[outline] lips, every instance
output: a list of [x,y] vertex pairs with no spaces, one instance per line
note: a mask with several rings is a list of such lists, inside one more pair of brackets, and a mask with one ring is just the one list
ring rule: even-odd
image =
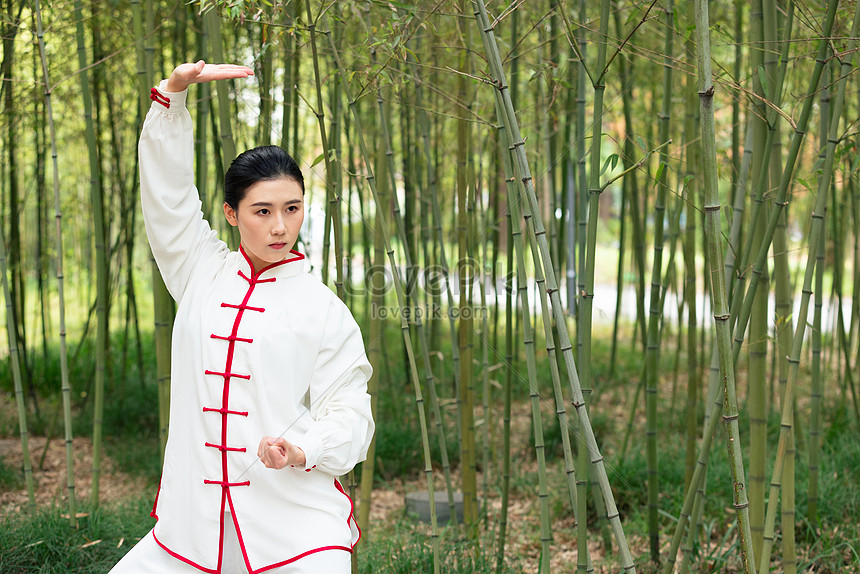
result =
[[277,250],[283,249],[286,245],[286,243],[273,243],[268,245],[270,247]]

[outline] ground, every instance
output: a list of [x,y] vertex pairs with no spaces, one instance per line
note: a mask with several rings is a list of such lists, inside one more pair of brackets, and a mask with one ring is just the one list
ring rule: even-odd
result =
[[[28,442],[32,463],[36,501],[39,506],[55,504],[64,508],[67,500],[67,473],[65,441],[61,438],[55,438],[48,441],[43,437],[31,437]],[[116,467],[109,458],[102,455],[102,477],[100,481],[100,500],[104,502],[124,500],[140,493],[132,478]],[[91,496],[92,476],[92,444],[87,436],[73,440],[75,464],[75,490],[78,499],[87,499]],[[26,487],[15,490],[0,490],[0,518],[19,511],[28,501]],[[8,467],[20,469],[22,465],[21,441],[19,437],[13,438],[0,438],[0,458]]]

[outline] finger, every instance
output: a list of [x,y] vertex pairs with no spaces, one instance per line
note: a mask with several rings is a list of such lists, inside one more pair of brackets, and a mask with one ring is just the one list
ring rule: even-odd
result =
[[262,458],[271,445],[272,437],[263,437],[260,442],[257,453],[258,458]]

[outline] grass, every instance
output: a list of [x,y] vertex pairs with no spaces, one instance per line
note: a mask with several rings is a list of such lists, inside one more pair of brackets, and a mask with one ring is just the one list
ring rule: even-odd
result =
[[17,490],[24,487],[24,483],[23,472],[19,469],[12,468],[0,457],[0,491]]
[[72,572],[83,574],[105,573],[152,527],[153,519],[148,518],[151,502],[142,498],[117,504],[106,505],[97,512],[86,516],[77,530],[70,529],[68,520],[58,508],[42,508],[5,518],[0,524],[0,572],[7,574],[41,573],[46,574],[66,574]]

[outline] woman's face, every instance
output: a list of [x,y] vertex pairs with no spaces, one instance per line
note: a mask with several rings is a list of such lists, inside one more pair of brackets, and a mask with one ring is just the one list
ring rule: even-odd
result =
[[225,202],[224,207],[225,218],[233,226],[238,227],[242,246],[256,271],[286,258],[295,243],[302,224],[304,215],[303,194],[300,185],[293,179],[282,178],[274,180],[260,181],[250,186],[235,210]]

